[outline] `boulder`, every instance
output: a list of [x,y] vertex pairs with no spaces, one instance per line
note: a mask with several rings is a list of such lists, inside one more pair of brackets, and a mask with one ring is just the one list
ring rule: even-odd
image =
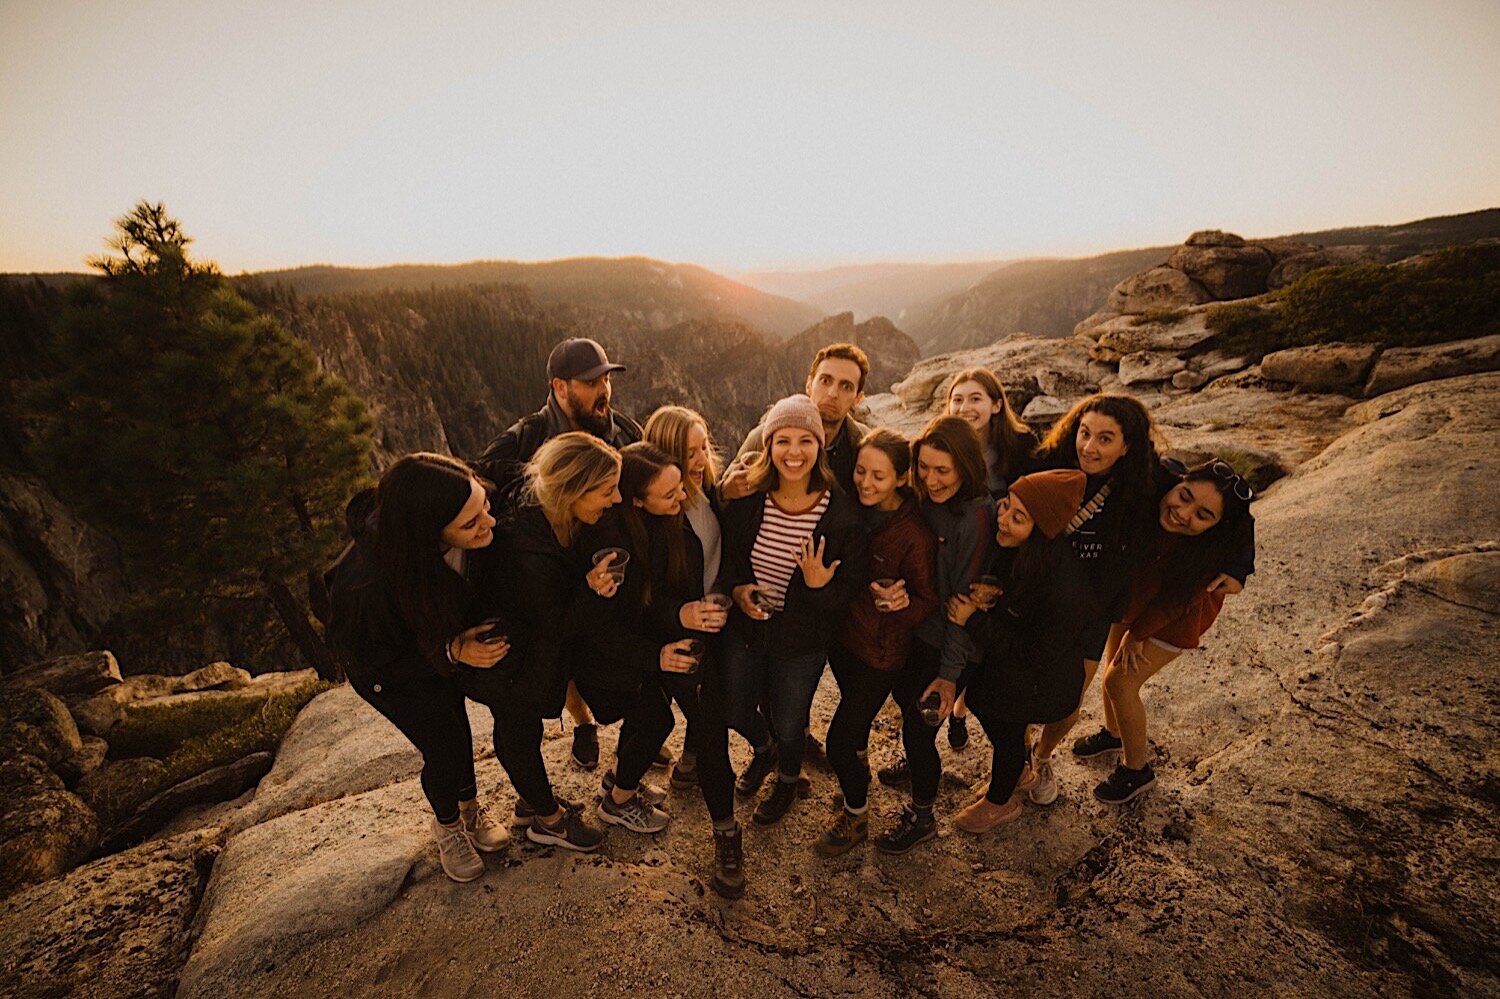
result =
[[1208,310],[1204,308],[1182,310],[1177,317],[1147,320],[1141,316],[1121,316],[1097,327],[1096,348],[1093,352],[1094,358],[1118,361],[1124,355],[1143,350],[1186,352],[1196,349],[1217,335],[1207,327]]
[[1500,616],[1500,550],[1489,549],[1452,555],[1427,563],[1408,576],[1412,583],[1449,602]]
[[43,760],[31,754],[21,753],[0,758],[0,812],[6,807],[4,802],[26,796],[35,791],[65,789],[61,778],[50,769]]
[[1176,373],[1171,377],[1170,382],[1173,388],[1187,390],[1196,389],[1211,380],[1209,376],[1201,372],[1189,369],[1185,369]]
[[1033,398],[1027,405],[1021,416],[1022,420],[1034,428],[1043,430],[1049,427],[1064,415],[1069,410],[1071,403],[1050,395],[1041,395]]
[[961,369],[956,367],[947,369],[929,365],[925,370],[914,369],[903,379],[893,384],[891,390],[905,405],[925,410],[953,372]]
[[92,852],[98,840],[99,828],[96,816],[78,796],[65,790],[33,789],[6,799],[0,812],[0,898],[22,887],[50,879],[72,868]]
[[246,671],[220,663],[181,677],[146,675],[131,675],[119,684],[91,697],[72,703],[72,712],[82,730],[106,737],[112,729],[137,711],[189,707],[207,701],[262,701],[273,694],[287,692],[317,679],[316,671],[311,669],[268,673],[252,678]]
[[42,689],[8,688],[0,690],[0,730],[27,727],[34,731],[45,751],[40,755],[54,769],[77,755],[82,750],[82,740],[77,726],[65,705],[56,696]]
[[108,744],[104,739],[91,735],[82,737],[82,748],[75,761],[80,772],[80,778],[99,769],[106,761],[109,748]]
[[104,829],[110,829],[133,814],[140,805],[158,793],[167,782],[167,771],[162,762],[151,757],[134,757],[105,763],[102,767],[82,777],[77,786],[77,792],[98,816]]
[[1392,255],[1390,248],[1355,245],[1325,247],[1288,243],[1282,252],[1276,254],[1276,261],[1267,278],[1267,289],[1274,290],[1289,285],[1312,271],[1331,266],[1347,266],[1362,263],[1387,261]]
[[4,685],[45,690],[57,695],[81,695],[92,694],[121,682],[122,678],[118,663],[112,653],[105,651],[94,651],[59,657],[30,665],[4,678]]
[[1176,249],[1166,264],[1185,273],[1216,299],[1225,300],[1244,298],[1262,294],[1267,290],[1267,279],[1273,265],[1271,254],[1258,246],[1242,245],[1198,245],[1190,244]]
[[336,934],[352,930],[383,911],[396,897],[430,842],[425,803],[415,779],[404,783],[299,811],[255,826],[230,837],[216,865],[198,917],[201,930],[176,993],[181,998],[237,994],[262,969]]
[[1414,348],[1389,348],[1380,354],[1363,387],[1363,393],[1367,398],[1422,382],[1500,369],[1500,334],[1482,337]]
[[1097,330],[1102,326],[1117,317],[1117,313],[1111,310],[1105,309],[1093,313],[1075,325],[1074,330],[1075,336],[1091,339],[1097,339]]
[[1143,350],[1122,357],[1119,366],[1119,379],[1124,386],[1133,386],[1166,381],[1187,367],[1187,362],[1173,353],[1156,351]]
[[1215,229],[1195,231],[1185,240],[1184,245],[1191,247],[1243,247],[1246,241],[1236,234]]
[[1278,351],[1265,355],[1260,364],[1263,377],[1293,384],[1307,391],[1330,393],[1354,394],[1363,383],[1380,351],[1379,345],[1350,343],[1327,343]]
[[0,994],[11,996],[140,997],[171,996],[190,948],[190,925],[219,846],[215,837],[198,832],[96,860],[56,879],[24,889],[7,899],[0,913]]
[[1088,339],[1082,338],[1052,338],[1017,332],[987,346],[925,359],[913,368],[907,378],[892,388],[905,405],[919,416],[942,411],[944,401],[942,393],[949,379],[958,371],[974,367],[988,368],[1000,379],[1006,390],[1008,400],[1019,413],[1032,398],[1041,393],[1038,377],[1070,378],[1092,389],[1097,384],[1091,376]]
[[1162,310],[1177,309],[1212,301],[1213,297],[1205,288],[1182,271],[1166,266],[1159,266],[1122,280],[1111,292],[1108,302],[1109,309],[1122,314],[1139,314]]
[[164,825],[180,812],[192,807],[214,804],[236,798],[255,785],[271,768],[275,755],[269,752],[259,752],[211,770],[162,791],[141,804],[130,817],[107,833],[102,848],[111,851],[139,842]]

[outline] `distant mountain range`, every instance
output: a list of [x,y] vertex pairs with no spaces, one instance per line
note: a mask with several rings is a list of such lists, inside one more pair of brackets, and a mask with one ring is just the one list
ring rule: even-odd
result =
[[745,283],[768,292],[809,303],[832,313],[850,311],[858,321],[874,316],[883,316],[904,327],[908,310],[941,300],[967,289],[982,278],[1009,262],[994,260],[971,262],[935,264],[917,263],[880,263],[843,266],[814,271],[753,271],[735,275]]
[[600,310],[632,329],[660,329],[697,318],[735,319],[774,336],[789,337],[824,317],[823,309],[774,295],[694,265],[669,263],[642,257],[621,258],[575,258],[545,262],[483,261],[454,265],[415,264],[365,268],[320,265],[256,273],[249,276],[265,284],[281,286],[302,295],[323,295],[356,292],[430,289],[479,284],[525,285],[540,308]]

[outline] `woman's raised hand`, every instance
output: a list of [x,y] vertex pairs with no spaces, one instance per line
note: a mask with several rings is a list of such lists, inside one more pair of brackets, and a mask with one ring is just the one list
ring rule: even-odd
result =
[[800,540],[798,561],[801,568],[805,584],[811,589],[820,589],[832,580],[842,560],[836,560],[830,565],[824,565],[824,559],[827,538],[824,536],[819,538],[815,548],[810,537]]
[[491,668],[508,654],[510,647],[508,638],[487,642],[479,640],[479,634],[493,630],[493,624],[485,623],[465,630],[449,642],[448,647],[449,656],[454,662],[463,664],[476,668]]

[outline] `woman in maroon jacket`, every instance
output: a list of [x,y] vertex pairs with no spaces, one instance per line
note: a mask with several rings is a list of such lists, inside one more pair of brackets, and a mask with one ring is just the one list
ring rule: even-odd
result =
[[910,466],[910,443],[890,429],[875,429],[861,441],[854,470],[855,489],[868,530],[869,572],[872,581],[856,595],[829,658],[842,695],[828,732],[827,755],[843,790],[844,808],[815,846],[824,857],[842,855],[867,838],[869,771],[864,755],[872,722],[890,694],[895,680],[909,653],[913,631],[939,604],[934,581],[937,539],[922,514],[919,503],[905,486]]

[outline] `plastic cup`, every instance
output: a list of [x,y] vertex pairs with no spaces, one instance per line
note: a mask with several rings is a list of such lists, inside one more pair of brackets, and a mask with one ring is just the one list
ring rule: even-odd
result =
[[478,633],[475,639],[484,644],[498,644],[508,642],[510,637],[504,631],[502,623],[495,619],[491,619],[481,623],[488,626],[485,630]]
[[[890,611],[892,608],[892,601],[888,597],[876,596],[874,602],[876,609],[880,611]],[[888,590],[896,584],[897,580],[889,577],[874,580],[874,584],[882,590]]]
[[700,639],[693,638],[688,639],[683,653],[694,660],[694,665],[690,673],[696,673],[707,650],[706,644]]
[[703,602],[707,603],[719,609],[727,612],[732,606],[732,600],[729,595],[719,592],[713,592],[706,595],[702,598]]
[[983,575],[974,584],[975,590],[972,594],[976,604],[982,609],[987,610],[993,608],[1000,595],[1002,584],[998,576],[990,575]]
[[920,706],[923,720],[928,725],[936,729],[941,723],[941,695],[935,691],[923,699]]
[[595,552],[592,558],[593,565],[597,566],[612,554],[615,558],[610,564],[607,571],[609,576],[618,584],[623,583],[630,556],[629,552],[621,548],[613,547],[599,550]]

